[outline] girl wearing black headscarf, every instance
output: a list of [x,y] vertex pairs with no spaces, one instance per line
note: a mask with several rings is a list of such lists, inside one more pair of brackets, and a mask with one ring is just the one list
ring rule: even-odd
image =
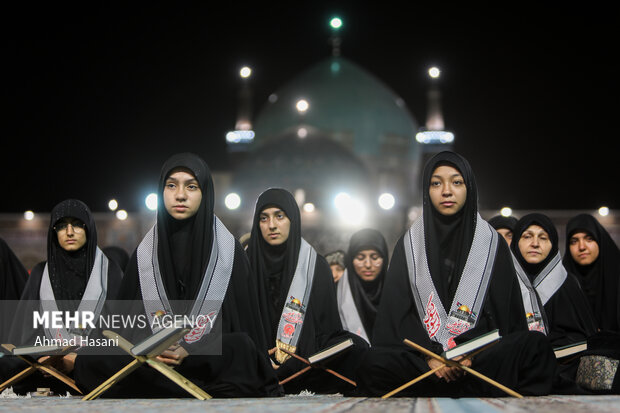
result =
[[594,318],[598,332],[588,338],[588,350],[583,353],[576,377],[581,386],[599,393],[620,393],[620,375],[617,363],[620,358],[620,250],[604,227],[590,214],[580,214],[568,221],[566,229],[566,249],[563,262],[568,272],[574,274],[581,285]]
[[552,222],[546,215],[538,213],[532,213],[521,218],[516,225],[511,250],[516,260],[515,267],[518,272],[524,272],[535,289],[544,307],[544,312],[548,324],[546,328],[551,344],[556,347],[570,344],[585,340],[595,332],[594,321],[585,297],[574,274],[568,273],[562,264],[558,246],[558,236],[556,228]]
[[[604,227],[592,216],[588,214],[580,214],[568,221],[566,228],[566,248],[563,263],[568,272],[575,274],[584,292],[595,319],[598,330],[620,333],[620,250]],[[598,252],[598,256],[593,258],[587,243],[594,243]]]
[[346,270],[336,287],[340,316],[344,329],[358,335],[368,342],[373,329],[383,287],[384,280],[388,265],[388,254],[386,240],[379,231],[368,228],[357,232],[351,237],[347,257]]
[[488,223],[496,230],[501,234],[510,247],[512,241],[514,232],[515,226],[518,220],[515,217],[511,216],[506,217],[501,215],[497,215],[489,219]]
[[[158,209],[156,223],[146,235],[130,259],[122,283],[117,300],[141,303],[139,311],[149,319],[148,328],[122,332],[134,343],[153,334],[157,314],[189,316],[191,320],[206,316],[215,323],[194,326],[193,330],[181,339],[173,354],[166,352],[159,358],[168,364],[176,365],[176,370],[213,397],[252,397],[281,395],[281,390],[267,357],[267,347],[259,313],[254,279],[250,275],[248,261],[240,244],[214,214],[214,190],[211,175],[206,163],[194,153],[180,153],[169,158],[162,167],[157,191],[164,200]],[[103,396],[110,397],[190,397],[183,389],[164,379],[158,372],[145,365],[132,373],[130,378],[115,385]],[[126,356],[101,358],[77,358],[76,373],[80,384],[90,391],[133,359]]]
[[[409,348],[402,341],[406,338],[438,354],[463,341],[497,329],[502,337],[499,342],[476,356],[473,362],[465,362],[478,371],[523,394],[536,395],[549,393],[556,361],[545,335],[527,330],[519,287],[506,242],[499,242],[499,234],[478,215],[476,182],[469,163],[458,154],[446,151],[436,155],[426,163],[423,175],[423,213],[396,244],[385,281],[384,289],[375,324],[371,347],[358,372],[362,392],[369,395],[382,395],[439,365]],[[470,375],[463,376],[459,369],[443,367],[434,375],[402,391],[398,395],[466,397],[480,395],[506,395],[501,391]]]
[[[50,339],[70,339],[76,333],[69,329],[56,329],[32,328],[32,311],[92,311],[96,318],[102,313],[106,301],[117,294],[122,274],[120,268],[106,257],[97,245],[97,232],[92,213],[84,203],[75,199],[68,199],[55,206],[51,212],[47,241],[47,261],[37,264],[32,270],[25,287],[11,332],[11,343],[17,346],[34,345],[37,339],[43,337]],[[16,385],[16,391],[21,392],[33,390],[37,387],[49,387],[63,393],[70,390],[55,379],[43,380],[37,374],[34,380],[26,380]],[[70,353],[57,367],[68,373],[72,372],[75,353]],[[88,330],[79,336],[88,336],[92,331]]]
[[[334,284],[331,270],[325,259],[316,252],[301,236],[301,221],[299,209],[293,196],[284,189],[272,188],[262,193],[257,200],[253,221],[250,240],[247,251],[252,269],[257,278],[261,313],[266,337],[273,348],[278,377],[283,380],[306,366],[279,349],[283,348],[304,357],[308,357],[317,352],[348,338],[353,339],[355,345],[345,353],[328,363],[328,367],[353,380],[353,375],[360,353],[367,348],[366,342],[356,335],[343,330],[338,313]],[[305,389],[315,392],[337,393],[353,390],[351,385],[319,369],[312,369],[306,373],[286,383],[284,387],[286,393],[296,393]],[[266,235],[261,229],[261,222],[266,230]],[[275,215],[268,218],[267,213]],[[272,224],[268,219],[275,219]]]

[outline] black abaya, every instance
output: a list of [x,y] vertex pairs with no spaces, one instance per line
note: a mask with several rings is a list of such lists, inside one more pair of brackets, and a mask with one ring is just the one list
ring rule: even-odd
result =
[[[547,394],[550,390],[556,362],[547,339],[542,333],[528,331],[519,286],[506,242],[498,242],[488,288],[475,327],[455,337],[456,344],[498,328],[502,338],[497,344],[481,353],[473,361],[472,368],[523,394],[532,395]],[[456,292],[477,226],[477,196],[474,176],[466,160],[452,152],[442,152],[428,162],[423,173],[423,215],[425,248],[431,277],[444,308],[449,306]],[[366,355],[358,373],[360,394],[380,396],[428,371],[429,367],[425,358],[402,342],[406,338],[438,354],[445,350],[441,343],[431,339],[415,303],[410,280],[404,240],[402,237],[396,244],[388,272],[371,342],[373,346]],[[449,165],[459,170],[464,179],[467,190],[466,204],[451,218],[440,215],[433,207],[428,194],[432,172],[440,165]],[[447,383],[433,375],[397,395],[402,396],[504,396],[503,392],[467,374],[455,382]],[[497,235],[484,221],[480,227]],[[448,242],[447,237],[456,237],[458,242]],[[481,244],[475,248],[485,248]]]
[[[270,347],[275,346],[278,323],[296,267],[301,243],[300,216],[298,207],[292,195],[283,189],[269,189],[260,196],[256,205],[248,253],[253,272],[257,276],[259,296],[263,325]],[[339,316],[333,279],[330,267],[322,256],[317,255],[311,292],[305,313],[301,335],[297,344],[296,354],[306,358],[331,345],[350,338],[355,342],[354,347],[335,359],[328,362],[328,367],[354,380],[354,372],[361,355],[368,347],[367,343],[358,336],[343,329]],[[284,387],[286,393],[296,393],[305,389],[320,393],[348,392],[352,390],[352,386],[334,376],[317,369],[312,370],[286,383]],[[265,209],[274,206],[280,208],[285,212],[290,221],[289,235],[284,247],[272,247],[264,241],[259,226],[259,215]],[[278,377],[282,380],[306,366],[294,358],[290,358],[277,369]],[[270,278],[277,278],[278,288],[270,288]]]
[[[221,307],[211,333],[191,345],[184,339],[179,343],[190,353],[176,370],[211,395],[217,397],[256,397],[281,395],[281,388],[267,358],[267,347],[262,326],[256,294],[255,280],[251,275],[247,258],[239,242],[234,240],[234,250],[220,250],[219,254],[234,254],[230,276]],[[174,219],[163,206],[158,210],[156,227],[158,243],[156,247],[159,269],[166,296],[170,301],[175,315],[188,314],[190,304],[195,301],[211,256],[211,247],[216,240],[213,229],[216,218],[213,212],[214,201],[212,179],[206,163],[196,155],[184,153],[172,156],[162,167],[158,192],[163,195],[166,178],[179,168],[190,172],[198,181],[202,195],[199,208],[193,216],[181,221]],[[148,366],[141,366],[126,379],[118,383],[105,393],[103,397],[189,397],[190,395]],[[80,356],[76,358],[75,375],[79,385],[90,391],[131,361],[129,356]],[[117,301],[138,303],[140,313],[146,315],[138,261],[138,248],[129,260]],[[149,328],[121,332],[134,343],[150,335]],[[208,355],[203,349],[221,344],[221,354]],[[214,273],[214,277],[229,276],[226,274]],[[218,262],[227,260],[218,255]]]
[[[37,264],[31,271],[20,299],[11,331],[10,343],[18,346],[35,345],[37,338],[47,337],[43,328],[30,328],[32,321],[32,311],[40,309],[38,302],[41,302],[41,288],[45,268],[47,268],[54,298],[59,310],[75,311],[83,297],[96,261],[97,248],[97,233],[94,219],[88,207],[79,200],[70,199],[61,202],[52,209],[48,231],[47,254],[47,261]],[[86,243],[79,251],[67,252],[60,246],[54,226],[60,220],[67,217],[80,219],[85,225]],[[56,379],[44,377],[38,372],[14,386],[14,391],[19,394],[36,390],[37,387],[48,387],[57,393],[64,394],[68,391],[75,392]],[[120,268],[113,262],[109,260],[108,265],[106,292],[104,299],[108,300],[117,294],[122,276]],[[8,363],[12,366],[2,373],[5,379],[27,367],[24,361],[8,356],[2,363]],[[88,333],[89,337],[94,338],[96,332]],[[104,305],[102,313],[108,311]]]
[[[586,340],[590,336],[596,332],[595,323],[584,294],[574,274],[568,272],[566,279],[560,287],[549,299],[544,305],[544,311],[549,325],[547,327],[549,339],[553,347],[558,347]],[[537,276],[553,258],[558,253],[558,238],[557,231],[549,218],[542,214],[534,213],[522,217],[515,226],[514,241],[511,245],[511,249],[519,264],[524,270],[532,283]],[[519,240],[530,225],[537,225],[544,229],[549,235],[552,247],[547,257],[541,263],[533,265],[526,262],[519,248]]]
[[[568,272],[574,273],[586,296],[595,319],[597,328],[603,331],[620,333],[620,250],[604,227],[592,216],[587,214],[581,214],[568,221],[566,228],[566,248],[563,263]],[[599,256],[593,263],[587,266],[578,265],[572,257],[570,251],[570,239],[576,232],[584,232],[592,236],[599,246]]]

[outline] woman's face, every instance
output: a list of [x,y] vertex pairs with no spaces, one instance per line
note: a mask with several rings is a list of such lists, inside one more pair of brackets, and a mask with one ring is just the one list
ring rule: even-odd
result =
[[371,281],[375,280],[382,270],[383,262],[383,258],[379,252],[373,249],[366,250],[363,250],[358,252],[353,259],[353,267],[358,276],[364,281]]
[[456,168],[446,165],[442,165],[435,169],[431,177],[429,191],[430,200],[434,208],[443,215],[454,215],[464,207],[467,196],[467,190],[464,179],[461,174]]
[[59,245],[65,250],[71,252],[80,250],[85,245],[87,241],[86,225],[80,219],[69,217],[65,217],[61,219],[54,225],[54,229],[57,235]]
[[599,257],[599,246],[595,239],[589,233],[583,232],[576,232],[570,237],[569,246],[570,253],[574,261],[578,264],[583,266],[592,264]]
[[284,211],[276,207],[269,207],[260,212],[259,219],[259,225],[263,238],[269,245],[274,246],[280,245],[287,241],[289,235],[291,223],[290,220]]
[[167,211],[172,217],[178,220],[183,220],[194,216],[199,209],[202,197],[202,193],[197,179],[191,173],[184,171],[172,172],[165,181],[163,193],[164,204]]
[[522,234],[519,240],[518,245],[520,251],[526,262],[533,264],[541,263],[549,254],[552,247],[552,243],[548,234],[542,227],[534,224],[529,226]]

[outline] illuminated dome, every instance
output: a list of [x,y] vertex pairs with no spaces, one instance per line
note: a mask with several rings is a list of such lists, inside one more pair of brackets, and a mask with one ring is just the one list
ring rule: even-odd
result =
[[[418,129],[417,123],[408,110],[403,100],[377,78],[351,61],[340,57],[331,57],[311,67],[270,96],[269,101],[259,113],[254,124],[256,135],[254,142],[256,147],[280,136],[282,132],[303,123],[315,127],[363,158],[385,154],[385,147],[397,146],[396,155],[418,160],[419,150],[415,142],[415,134]],[[300,98],[309,102],[309,109],[302,116],[296,111],[295,104]]]

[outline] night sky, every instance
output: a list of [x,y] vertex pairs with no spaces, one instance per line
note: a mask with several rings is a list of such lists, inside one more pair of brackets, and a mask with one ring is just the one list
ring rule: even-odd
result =
[[420,126],[426,121],[427,68],[434,64],[442,68],[441,86],[446,127],[456,134],[455,150],[469,159],[477,178],[482,209],[509,205],[516,209],[595,209],[602,205],[620,209],[618,139],[619,80],[618,13],[605,3],[583,2],[572,8],[558,2],[555,7],[538,5],[543,2],[512,2],[497,9],[474,8],[433,1],[433,6],[373,1],[374,6],[362,6],[352,2],[306,2],[304,6],[268,7],[262,1],[251,7],[179,2],[87,2],[75,3],[57,2],[44,8],[23,2],[3,9],[5,83],[8,87],[0,169],[8,181],[0,212],[49,211],[57,202],[70,197],[82,199],[95,211],[105,211],[108,198],[115,197],[127,211],[141,208],[145,194],[155,189],[161,164],[171,154],[185,150],[201,154],[214,171],[226,169],[225,133],[233,128],[237,112],[240,66],[251,65],[255,115],[271,93],[310,66],[330,56],[328,19],[337,13],[344,21],[341,54],[377,76],[404,100]]

